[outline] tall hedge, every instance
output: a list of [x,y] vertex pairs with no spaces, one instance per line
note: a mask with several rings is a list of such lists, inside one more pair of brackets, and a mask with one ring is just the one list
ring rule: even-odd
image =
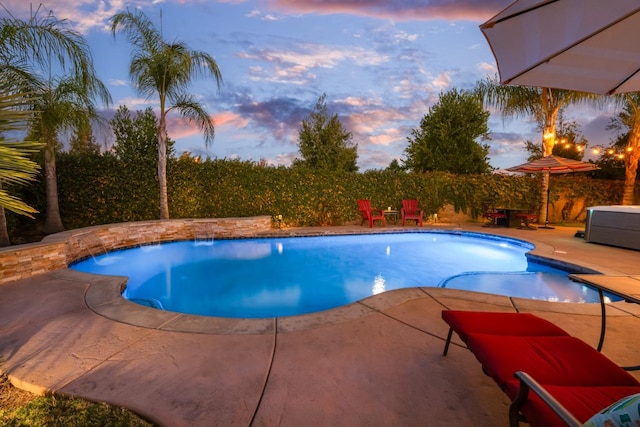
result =
[[[200,162],[186,156],[168,163],[169,208],[172,218],[240,217],[260,215],[282,216],[285,224],[292,226],[340,225],[360,220],[355,199],[370,198],[374,207],[400,207],[402,198],[416,198],[429,216],[446,205],[453,205],[456,210],[475,215],[481,213],[486,202],[536,211],[540,202],[540,176],[507,176],[496,174],[472,175],[453,175],[443,172],[420,174],[387,171],[345,172],[318,172],[303,168],[265,167],[252,162],[233,160],[208,160]],[[159,218],[159,200],[155,164],[132,164],[119,160],[112,155],[82,155],[62,153],[58,158],[58,178],[60,209],[64,225],[68,229],[100,224],[155,219]],[[586,198],[590,205],[609,205],[619,203],[623,182],[596,180],[577,174],[551,178],[551,200],[561,197],[569,200]],[[43,220],[45,208],[43,179],[23,189],[22,198],[41,212],[35,221],[9,214],[10,233],[20,229],[32,228]]]

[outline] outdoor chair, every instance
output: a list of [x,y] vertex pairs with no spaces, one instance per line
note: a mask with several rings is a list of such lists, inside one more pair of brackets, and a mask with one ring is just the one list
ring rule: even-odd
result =
[[[637,408],[640,404],[640,382],[626,371],[637,369],[620,367],[589,344],[571,335],[553,323],[529,313],[501,312],[482,312],[442,310],[442,318],[450,327],[443,354],[447,355],[453,332],[457,333],[460,339],[481,364],[483,372],[493,380],[511,401],[509,409],[509,427],[518,427],[521,421],[527,422],[531,427],[591,427],[605,425],[640,425]],[[606,419],[624,420],[628,423],[602,423]]]
[[483,205],[484,209],[483,217],[489,221],[483,226],[488,227],[493,226],[495,227],[500,226],[499,220],[507,221],[507,214],[504,212],[499,212],[494,208],[493,203],[489,203],[485,202]]
[[423,225],[423,211],[418,208],[418,200],[412,199],[403,199],[402,202],[401,216],[402,220],[402,226],[404,226],[407,220],[416,220],[416,225],[421,226]]
[[381,221],[386,228],[386,221],[383,210],[379,209],[373,209],[371,206],[370,200],[366,199],[358,199],[357,201],[359,210],[362,216],[361,226],[367,220],[370,228],[373,228],[374,221],[378,220]]
[[534,213],[518,213],[514,216],[520,220],[520,225],[517,229],[527,229],[534,230],[537,229],[530,224],[538,220],[538,215]]

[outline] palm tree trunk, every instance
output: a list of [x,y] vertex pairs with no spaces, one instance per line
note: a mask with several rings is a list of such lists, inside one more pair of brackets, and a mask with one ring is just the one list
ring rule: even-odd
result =
[[554,107],[556,104],[554,100],[552,91],[548,88],[542,88],[542,103],[544,111],[545,111],[542,138],[543,157],[551,156],[556,140],[556,125],[559,108]]
[[542,177],[541,200],[541,204],[538,216],[538,223],[546,225],[548,219],[547,216],[547,205],[549,202],[549,196],[550,172],[543,172]]
[[625,179],[624,183],[623,192],[622,205],[634,205],[634,196],[635,184],[637,175],[638,163],[640,160],[640,152],[637,150],[630,152],[626,160],[625,175]]
[[11,245],[10,239],[8,233],[7,225],[6,221],[5,210],[4,208],[0,206],[0,247],[5,247]]
[[623,191],[622,205],[634,205],[634,191],[637,174],[638,164],[640,161],[640,122],[636,121],[631,129],[627,146],[627,151],[625,159],[625,179]]
[[166,127],[166,122],[165,115],[161,113],[159,122],[158,145],[158,175],[160,190],[160,219],[169,219],[168,195],[167,188],[167,177],[166,172],[167,168]]
[[43,231],[47,234],[50,234],[64,231],[59,209],[58,196],[57,178],[55,158],[55,142],[48,141],[45,150],[45,165],[44,163],[46,186],[46,211],[45,222]]
[[[542,88],[542,103],[545,113],[545,119],[543,127],[542,141],[543,157],[551,156],[552,154],[556,138],[556,124],[559,108],[554,108],[555,103],[551,89],[547,88]],[[537,221],[541,224],[547,225],[548,221],[549,188],[550,180],[550,176],[549,172],[544,172],[542,176],[541,203]]]

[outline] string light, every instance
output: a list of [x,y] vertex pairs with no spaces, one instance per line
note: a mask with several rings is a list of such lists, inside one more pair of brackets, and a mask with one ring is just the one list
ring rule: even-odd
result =
[[[568,141],[567,138],[560,138],[553,141],[554,145],[562,144],[562,148],[565,150],[570,150],[573,146],[577,152],[580,153],[584,152],[588,144],[584,143],[580,143],[572,142]],[[551,133],[545,134],[545,138],[553,136]],[[594,148],[594,154],[597,154],[596,150],[599,148]]]
[[621,160],[625,158],[627,154],[633,151],[632,147],[625,147],[624,149],[620,148],[612,147],[605,148],[601,146],[597,146],[592,149],[592,154],[597,155],[604,153],[608,157]]

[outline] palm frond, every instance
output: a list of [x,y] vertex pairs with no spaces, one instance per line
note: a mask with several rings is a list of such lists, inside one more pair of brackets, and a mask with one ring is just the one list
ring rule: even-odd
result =
[[12,63],[14,64],[4,63],[0,63],[0,80],[4,82],[11,82],[11,87],[17,92],[36,92],[44,83],[42,79],[37,74],[33,73],[29,66],[26,64]]
[[500,110],[504,118],[533,117],[539,122],[552,111],[561,110],[572,104],[599,104],[610,102],[608,98],[590,93],[548,88],[506,85],[499,83],[497,76],[482,79],[476,86],[476,91],[485,99],[485,105],[492,106]]
[[0,188],[0,206],[6,209],[14,212],[18,214],[34,218],[33,214],[38,213],[38,211],[28,205],[16,197],[9,194],[4,190]]
[[86,79],[96,74],[93,68],[93,59],[90,47],[84,37],[72,28],[69,21],[57,19],[51,12],[41,16],[39,9],[27,22],[13,17],[6,17],[0,18],[0,43],[5,59],[4,63],[35,63],[41,65],[47,65],[54,59],[64,69],[71,69],[73,73]]
[[36,211],[6,191],[1,184],[5,183],[12,184],[24,184],[34,179],[39,169],[38,164],[30,160],[30,155],[41,149],[41,144],[30,142],[18,142],[5,136],[15,131],[22,131],[34,120],[34,111],[29,108],[34,99],[31,93],[18,93],[10,83],[5,81],[0,86],[0,137],[0,159],[0,206],[20,214],[29,216]]
[[143,12],[139,11],[132,12],[128,10],[115,14],[111,19],[111,31],[114,37],[118,31],[123,32],[129,41],[137,51],[154,53],[162,44],[162,36],[156,29],[153,24],[146,16]]
[[223,83],[222,75],[217,63],[210,55],[204,52],[199,51],[195,51],[191,53],[191,57],[194,64],[199,64],[195,71],[202,71],[202,74],[194,74],[198,76],[202,75],[204,77],[212,75],[216,81],[217,87],[219,90]]
[[166,110],[166,100],[179,99],[186,90],[194,77],[205,76],[214,76],[218,90],[222,83],[222,75],[214,58],[205,52],[190,50],[186,44],[182,42],[169,43],[164,41],[161,34],[141,11],[132,12],[128,11],[118,13],[111,18],[111,28],[114,38],[117,32],[123,32],[134,48],[131,58],[129,73],[138,91],[149,98],[156,94],[160,97],[161,113]]
[[185,118],[196,124],[203,133],[205,138],[205,143],[209,143],[212,142],[215,136],[215,127],[213,121],[206,111],[203,106],[199,103],[191,96],[185,95],[173,101],[174,103],[170,110],[175,109]]
[[34,176],[39,167],[36,163],[30,160],[28,156],[40,150],[42,146],[41,144],[28,142],[15,142],[0,140],[0,182],[5,182],[11,184],[23,185],[34,179]]
[[44,134],[55,135],[61,130],[77,128],[80,124],[95,120],[99,117],[94,101],[94,94],[91,88],[73,76],[56,79],[40,92],[40,98],[33,105],[39,112],[35,120],[36,134],[40,136]]

